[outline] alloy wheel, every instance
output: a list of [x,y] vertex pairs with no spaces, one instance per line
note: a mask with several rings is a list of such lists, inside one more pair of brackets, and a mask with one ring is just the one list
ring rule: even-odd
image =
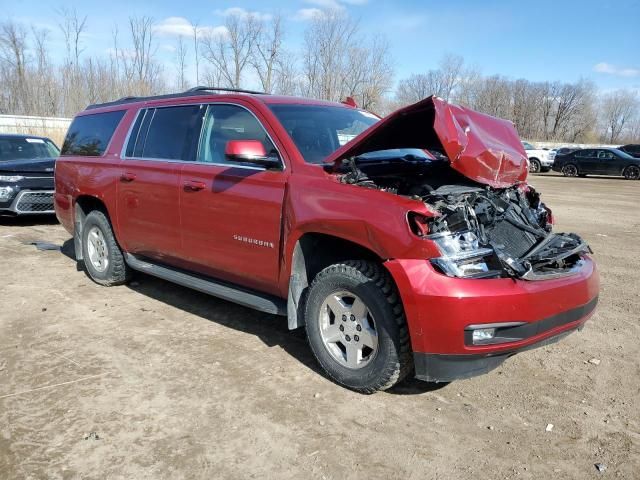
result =
[[626,168],[624,175],[625,177],[626,178],[630,180],[636,180],[640,179],[640,168],[636,166],[633,165]]
[[365,303],[353,293],[345,291],[339,291],[331,294],[325,299],[321,307],[319,319],[321,337],[324,345],[329,353],[340,365],[352,369],[359,369],[369,364],[375,357],[378,350],[378,336],[374,318]]
[[567,164],[569,165],[565,165],[562,169],[562,174],[563,172],[564,176],[573,177],[577,176],[578,172],[577,168],[576,166],[572,164]]
[[93,268],[99,272],[103,272],[108,268],[109,262],[108,250],[104,236],[101,230],[97,226],[93,226],[89,231],[87,237],[87,252]]
[[541,170],[541,165],[539,161],[534,159],[530,161],[529,172],[532,173],[539,173]]

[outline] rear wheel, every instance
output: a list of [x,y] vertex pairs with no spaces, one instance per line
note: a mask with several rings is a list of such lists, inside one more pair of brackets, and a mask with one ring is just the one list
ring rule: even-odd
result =
[[640,167],[639,167],[635,165],[629,165],[624,171],[624,177],[629,180],[636,180],[640,179]]
[[85,268],[90,277],[97,283],[107,286],[124,284],[131,277],[131,272],[116,241],[109,221],[104,213],[94,210],[87,215],[82,230],[82,250]]
[[372,262],[362,261],[348,261],[327,267],[318,274],[312,283],[306,305],[305,317],[308,341],[317,360],[330,377],[339,384],[362,393],[371,393],[389,388],[404,378],[412,368],[412,359],[405,316],[399,296],[389,275],[383,267]]
[[565,165],[562,168],[562,172],[564,176],[569,177],[574,177],[578,175],[578,169],[576,165],[574,164],[570,163]]
[[541,164],[539,160],[538,159],[532,158],[531,160],[530,158],[529,172],[532,173],[539,173],[541,170]]

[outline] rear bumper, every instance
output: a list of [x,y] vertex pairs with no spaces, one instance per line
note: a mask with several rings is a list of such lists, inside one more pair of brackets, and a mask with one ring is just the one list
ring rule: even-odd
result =
[[[599,278],[594,262],[585,256],[582,267],[575,275],[551,280],[533,281],[506,279],[461,279],[448,277],[435,271],[427,260],[393,260],[385,263],[399,288],[406,314],[413,351],[416,358],[416,373],[420,378],[445,380],[470,377],[490,370],[515,353],[539,346],[547,340],[581,327],[594,311],[599,291]],[[496,327],[497,337],[493,343],[473,344],[470,333],[473,329]],[[454,372],[446,375],[439,373],[448,369]]]

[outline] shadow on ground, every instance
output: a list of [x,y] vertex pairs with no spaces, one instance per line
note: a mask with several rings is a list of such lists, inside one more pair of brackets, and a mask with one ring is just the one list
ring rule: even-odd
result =
[[5,225],[15,227],[28,227],[38,225],[55,225],[59,223],[55,215],[23,215],[19,216],[11,215],[0,215],[0,225]]
[[[289,331],[285,318],[260,312],[189,289],[137,271],[133,280],[125,287],[179,310],[184,311],[210,321],[257,337],[268,347],[278,346],[311,370],[320,375],[325,375],[315,359],[307,343],[304,329]],[[426,393],[444,388],[448,383],[429,383],[417,380],[410,374],[407,379],[386,392],[395,395],[412,395]],[[76,262],[75,251],[73,239],[67,239],[60,248],[61,253],[76,263],[78,271],[85,271],[80,262]]]

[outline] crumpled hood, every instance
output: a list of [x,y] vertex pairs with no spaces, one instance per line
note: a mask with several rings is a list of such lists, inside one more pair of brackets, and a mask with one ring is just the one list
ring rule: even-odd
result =
[[55,160],[54,158],[41,158],[37,159],[28,159],[14,160],[0,161],[0,172],[23,173],[48,173],[53,175]]
[[455,170],[473,180],[497,188],[505,188],[525,180],[528,172],[528,163],[527,156],[512,122],[487,115],[456,105],[450,104],[438,97],[432,96],[421,101],[398,110],[372,126],[326,158],[325,162],[335,163],[347,158],[373,151],[399,148],[440,149],[445,152]]

